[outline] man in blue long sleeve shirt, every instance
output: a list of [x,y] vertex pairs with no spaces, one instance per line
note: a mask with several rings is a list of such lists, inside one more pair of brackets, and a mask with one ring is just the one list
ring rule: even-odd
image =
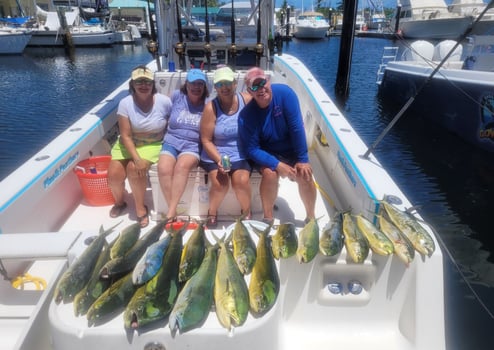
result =
[[316,188],[312,176],[312,169],[310,165],[304,127],[298,99],[295,93],[289,86],[281,84],[271,84],[270,79],[262,69],[255,67],[246,72],[245,81],[248,90],[253,97],[252,101],[246,105],[239,115],[238,121],[239,125],[238,129],[241,145],[245,149],[247,156],[259,166],[262,177],[260,191],[265,221],[273,221],[273,208],[278,192],[278,183],[279,177],[286,177],[297,182],[300,196],[306,210],[306,219],[311,219],[315,217]]

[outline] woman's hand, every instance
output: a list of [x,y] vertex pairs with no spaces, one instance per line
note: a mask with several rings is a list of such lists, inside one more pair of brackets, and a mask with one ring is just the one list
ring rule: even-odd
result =
[[297,176],[302,177],[304,180],[309,181],[311,180],[313,175],[311,165],[308,163],[296,163],[295,166]]
[[136,172],[139,177],[147,176],[148,167],[147,163],[148,162],[139,158],[134,160],[133,160]]
[[280,161],[277,166],[276,171],[278,172],[279,176],[283,178],[287,177],[291,180],[294,181],[297,175],[297,173],[296,169],[292,167],[287,164]]

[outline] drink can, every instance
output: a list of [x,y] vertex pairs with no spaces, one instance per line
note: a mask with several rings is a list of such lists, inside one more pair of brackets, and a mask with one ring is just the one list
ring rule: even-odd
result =
[[228,155],[223,155],[221,159],[221,161],[223,169],[225,172],[229,172],[231,169],[231,164],[230,159]]
[[169,61],[168,65],[169,69],[169,72],[175,72],[175,62],[173,61]]

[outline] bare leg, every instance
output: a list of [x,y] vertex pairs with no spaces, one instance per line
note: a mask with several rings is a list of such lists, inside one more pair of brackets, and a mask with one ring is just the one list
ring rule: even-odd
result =
[[250,173],[248,170],[242,169],[238,169],[232,173],[231,182],[237,198],[240,204],[242,213],[250,214],[251,198]]
[[188,180],[189,174],[192,169],[198,165],[198,159],[190,154],[186,154],[179,156],[174,168],[171,187],[171,197],[168,203],[168,209],[167,218],[174,218],[177,214],[176,210],[179,202],[185,190]]
[[310,181],[305,180],[302,176],[297,176],[296,180],[298,185],[299,194],[304,205],[306,212],[306,218],[310,219],[315,218],[315,204],[317,192],[313,179],[311,177]]
[[123,205],[124,201],[125,188],[126,170],[126,165],[128,161],[111,160],[109,164],[108,171],[108,183],[115,201],[115,205],[119,206]]
[[270,219],[274,218],[273,211],[274,203],[278,195],[278,185],[279,177],[277,172],[272,170],[268,168],[262,168],[261,171],[262,177],[260,187],[260,192],[263,209],[264,214],[264,218]]
[[165,198],[168,207],[168,211],[170,211],[170,204],[172,196],[172,184],[173,174],[176,162],[175,158],[169,155],[163,154],[165,155],[160,155],[158,163],[158,176],[161,190]]
[[218,170],[213,170],[209,172],[209,179],[211,182],[211,186],[209,196],[209,209],[208,214],[213,215],[217,215],[217,211],[227,192],[229,188],[229,176],[218,172]]
[[[135,203],[136,214],[139,218],[145,215],[147,211],[144,202],[145,194],[147,186],[148,180],[146,171],[144,175],[139,176],[135,168],[134,162],[128,162],[127,167],[127,171],[130,188],[131,188]],[[141,160],[147,162],[147,169],[152,164],[145,160]],[[143,227],[145,222],[142,222]]]

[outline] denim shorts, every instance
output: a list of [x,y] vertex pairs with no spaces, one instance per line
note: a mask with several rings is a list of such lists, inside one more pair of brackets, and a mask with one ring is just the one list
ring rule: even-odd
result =
[[197,153],[189,151],[185,151],[181,152],[179,151],[174,147],[168,144],[164,143],[163,142],[162,148],[160,154],[163,155],[167,155],[171,156],[176,159],[180,156],[183,155],[188,154],[193,156],[199,160],[201,156]]
[[[249,161],[247,160],[239,160],[241,161],[236,161],[231,163],[231,172],[233,172],[236,170],[242,169],[247,170],[250,172],[252,171],[252,167]],[[200,161],[200,166],[208,173],[213,170],[217,170],[218,168],[218,163]]]

